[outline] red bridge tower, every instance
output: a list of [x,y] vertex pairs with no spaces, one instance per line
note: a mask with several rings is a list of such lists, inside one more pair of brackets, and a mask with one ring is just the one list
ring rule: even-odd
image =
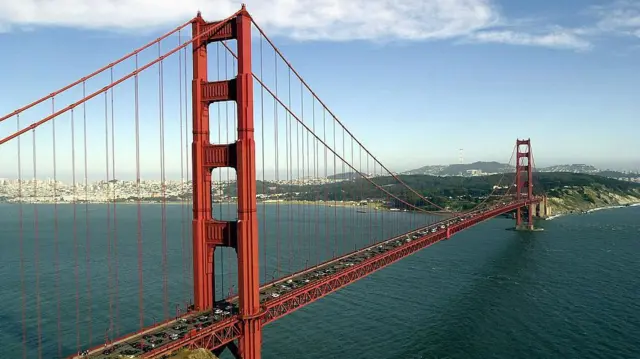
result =
[[[215,301],[214,251],[219,245],[236,249],[238,262],[238,287],[240,318],[242,322],[242,335],[239,341],[239,357],[257,359],[261,357],[261,333],[259,289],[258,225],[257,220],[254,125],[253,106],[253,81],[251,65],[251,19],[243,4],[241,11],[224,25],[215,27],[219,22],[205,22],[199,13],[192,25],[193,47],[193,72],[192,95],[193,119],[193,258],[194,280],[194,310],[211,309]],[[238,199],[237,212],[238,220],[233,222],[215,220],[212,216],[211,191],[211,171],[222,166],[236,169]],[[209,82],[207,76],[207,43],[237,39],[238,74],[235,78],[222,81]],[[209,144],[209,104],[220,101],[235,101],[237,106],[238,140],[231,144]]]
[[[516,199],[519,200],[527,199],[528,200],[533,199],[533,178],[532,174],[533,168],[532,156],[530,139],[524,140],[519,140],[518,138],[516,148]],[[534,205],[529,205],[526,221],[523,224],[523,211],[521,207],[516,210],[516,229],[522,229],[533,230],[533,215],[535,210]],[[523,182],[523,173],[526,173],[526,178]]]

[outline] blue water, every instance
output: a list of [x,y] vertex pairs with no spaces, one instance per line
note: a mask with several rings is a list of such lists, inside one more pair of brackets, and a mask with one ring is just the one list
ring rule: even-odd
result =
[[[504,230],[513,224],[509,219],[496,219],[482,224],[405,259],[264,328],[264,358],[640,358],[640,256],[640,207],[632,207],[564,217],[538,223],[546,230],[530,234]],[[116,265],[112,255],[112,276],[109,276],[107,250],[112,237],[107,233],[105,205],[89,206],[91,302],[90,321],[86,274],[84,206],[77,206],[79,324],[76,328],[76,288],[72,206],[59,206],[58,264],[62,275],[56,282],[53,209],[39,205],[39,227],[41,344],[42,358],[58,358],[58,341],[65,356],[76,351],[76,341],[101,343],[110,324],[110,316],[121,334],[139,326],[137,259],[137,206],[118,206],[118,237],[119,305],[108,289]],[[356,214],[352,209],[273,205],[260,208],[262,239],[266,239],[266,268],[261,267],[261,278],[268,280],[304,266],[340,253],[433,219],[404,213]],[[22,302],[26,313],[28,358],[38,358],[33,212],[29,205],[23,207],[24,285],[25,293],[23,302],[20,263],[20,234],[16,205],[1,205],[0,210],[0,345],[0,358],[22,357]],[[162,298],[162,246],[160,205],[143,206],[143,264],[145,325],[162,318],[167,306],[169,315],[190,298],[189,240],[190,211],[179,205],[167,205],[167,227],[168,299],[165,307]],[[219,282],[225,281],[221,296],[234,283],[233,256],[228,251],[217,256]],[[61,337],[57,340],[57,287],[60,295]],[[275,224],[276,210],[280,211],[280,227]],[[327,234],[334,232],[346,233],[336,238]],[[219,211],[233,213],[225,207]],[[185,226],[183,243],[183,212]]]

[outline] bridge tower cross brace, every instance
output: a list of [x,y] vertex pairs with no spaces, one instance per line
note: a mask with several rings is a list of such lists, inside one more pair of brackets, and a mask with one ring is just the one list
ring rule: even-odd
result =
[[[251,66],[251,19],[243,4],[241,11],[226,23],[204,21],[199,13],[192,24],[193,48],[193,70],[192,93],[193,128],[192,158],[193,174],[193,260],[194,282],[194,310],[205,310],[213,307],[215,300],[214,254],[216,247],[224,246],[236,249],[238,261],[238,289],[240,316],[242,323],[242,335],[239,340],[238,357],[248,359],[259,359],[261,355],[262,326],[260,321],[258,231],[256,196],[255,150],[253,104],[253,78]],[[211,170],[224,167],[235,168],[237,176],[238,221],[222,221],[214,219],[212,215],[211,192],[212,188]],[[209,104],[221,101],[235,101],[237,107],[238,141],[230,144],[210,144],[209,139]],[[237,41],[238,72],[236,78],[212,82],[207,79],[207,44],[232,39]]]
[[[533,178],[532,174],[533,168],[531,145],[530,139],[524,140],[517,139],[516,148],[516,200],[528,199],[527,200],[533,199]],[[533,230],[533,216],[534,210],[533,205],[530,205],[528,209],[527,221],[523,224],[523,212],[521,207],[516,210],[516,228]],[[526,173],[526,179],[523,180],[522,173]]]

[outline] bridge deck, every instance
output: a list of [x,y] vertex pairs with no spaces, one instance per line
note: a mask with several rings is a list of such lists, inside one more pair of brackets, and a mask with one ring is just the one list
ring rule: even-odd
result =
[[[262,318],[263,326],[271,322],[400,259],[425,247],[447,238],[447,230],[450,235],[486,220],[524,205],[522,201],[470,213],[438,222],[381,242],[268,284],[260,289],[260,298],[264,312]],[[105,347],[98,347],[91,350],[83,356],[72,356],[72,358],[83,358],[106,359],[126,357],[165,358],[168,354],[186,346],[205,347],[211,349],[218,348],[238,338],[240,334],[240,322],[238,317],[237,296],[224,301],[217,303],[213,310],[189,313],[120,339]]]

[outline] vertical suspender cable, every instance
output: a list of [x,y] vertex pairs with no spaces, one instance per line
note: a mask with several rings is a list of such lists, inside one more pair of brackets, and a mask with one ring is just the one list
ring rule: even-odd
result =
[[[225,294],[225,285],[224,287],[225,279],[225,252],[221,249],[220,253],[221,263],[221,298],[224,298]],[[229,133],[230,129],[229,124],[229,101],[225,101],[225,126],[226,130],[225,139],[226,137],[225,143],[229,143]],[[228,54],[224,51],[225,80],[229,80],[228,61]],[[228,191],[230,184],[230,174],[227,168],[226,171],[227,177],[225,187]],[[226,218],[229,219],[230,206],[230,201],[229,199],[226,208]]]
[[[113,246],[113,254],[112,258],[114,262],[114,272],[115,306],[115,336],[114,333],[114,326],[112,322],[109,329],[113,338],[119,334],[119,281],[118,272],[119,266],[117,240],[117,221],[116,198],[116,186],[117,180],[116,176],[115,153],[115,125],[114,102],[114,91],[112,87],[111,92],[111,133],[112,169],[111,173],[114,180],[114,186],[112,194],[113,196],[113,201],[112,205],[113,213],[112,242]],[[113,75],[113,68],[111,68],[111,84],[114,80]]]
[[[111,212],[109,200],[107,198],[106,210],[107,208],[106,217],[107,257],[108,275],[108,283],[107,288],[109,300],[109,324],[106,332],[108,335],[108,330],[113,326],[113,306],[112,283],[112,266],[111,262],[112,252],[111,233],[111,217],[110,219]],[[109,139],[108,116],[108,92],[104,92],[104,136],[105,142],[105,162],[106,184],[108,191],[110,186],[109,165]]]
[[38,192],[37,185],[37,176],[36,169],[37,165],[36,160],[37,160],[36,149],[36,134],[35,129],[32,132],[33,136],[32,137],[33,177],[33,197],[34,233],[35,263],[36,285],[36,301],[37,323],[38,349],[38,358],[42,358],[42,344],[41,319],[40,296],[39,247],[39,223],[37,201]]
[[[25,276],[24,269],[25,265],[24,244],[24,219],[22,181],[21,156],[21,136],[18,135],[17,142],[18,183],[19,209],[19,226],[20,266],[21,290],[21,316],[22,334],[23,354],[23,358],[27,359],[27,350],[26,337],[27,333],[26,324],[26,299]],[[17,130],[20,130],[20,114],[17,114],[16,119]]]
[[[337,240],[338,235],[337,234],[338,227],[337,208],[337,203],[338,195],[334,193],[334,237],[333,235],[334,241],[332,255],[331,257],[332,259],[336,257]],[[334,153],[333,164],[334,180],[337,181],[337,159],[336,152],[337,154],[336,139],[336,134],[335,119],[333,122],[333,145]],[[343,199],[342,191],[338,191],[340,192],[339,198]]]
[[[280,235],[280,197],[281,199],[279,188],[279,141],[278,137],[279,132],[278,125],[278,104],[276,99],[274,96],[274,124],[275,146],[275,188],[277,197],[276,202],[276,238],[277,242],[276,245],[277,259],[276,268],[277,276],[280,277],[281,270],[280,263],[280,244],[281,240]],[[275,86],[276,98],[278,95],[278,79],[277,56],[274,52],[274,64]]]
[[[185,129],[184,136],[185,140],[184,145],[185,157],[186,161],[185,166],[186,174],[185,178],[187,179],[190,178],[189,159],[189,140],[188,142],[189,134],[188,107],[188,103],[187,62],[187,46],[184,49],[184,64],[183,68],[184,94],[184,107]],[[185,263],[183,264],[184,272],[189,273],[191,268],[188,268],[190,263],[192,263],[192,251],[186,250],[186,246],[188,246],[186,239],[184,245],[185,247],[186,257]],[[186,287],[187,287],[187,283],[185,280],[185,294],[188,298]],[[190,226],[186,226],[187,233],[189,233]],[[185,300],[185,308],[190,301]],[[188,191],[188,185],[187,188]],[[184,197],[184,191],[183,194]]]
[[[262,149],[262,193],[267,194],[266,182],[265,179],[265,136],[264,105],[264,90],[261,86],[260,91],[261,115],[261,137],[262,141],[261,145]],[[263,228],[262,232],[263,254],[263,267],[264,283],[267,283],[267,274],[268,270],[267,261],[267,242],[268,234],[267,236],[266,203],[264,199],[263,200],[262,226]],[[260,80],[263,81],[263,38],[260,34]]]
[[[325,253],[326,257],[321,262],[330,258],[329,243],[329,225],[328,220],[329,210],[326,206],[328,205],[328,187],[330,182],[328,179],[328,167],[327,148],[325,144],[324,149],[324,178],[327,184],[324,186],[324,199],[325,229]],[[323,142],[326,143],[326,110],[327,109],[323,108]]]
[[[352,205],[352,208],[349,212],[351,219],[350,224],[355,226],[355,228],[359,229],[359,219],[356,215],[357,207]],[[354,242],[354,250],[357,249],[358,236],[354,229],[353,233],[356,234],[352,238],[345,238],[345,245],[348,245],[347,241],[350,239]],[[351,137],[351,164],[355,167],[355,163],[353,147],[353,137]],[[342,138],[343,144],[343,151],[344,157],[346,160],[345,141],[345,132],[343,128]],[[357,184],[358,178],[356,173],[353,173],[353,177],[354,191],[356,191],[355,185]],[[353,193],[348,200],[354,201],[358,200],[357,193]],[[346,233],[345,220],[343,218],[343,232],[346,237]],[[345,161],[343,161],[343,174],[345,171]],[[360,167],[357,171],[362,172]],[[345,250],[349,247],[343,246]],[[359,204],[359,201],[354,203]],[[348,176],[351,178],[351,175]]]
[[[222,144],[222,123],[221,108],[221,104],[217,103],[217,107],[218,139],[218,144]],[[224,297],[224,258],[221,248],[219,251],[220,262],[221,272],[220,270],[221,278],[221,297]],[[222,80],[220,67],[222,62],[220,59],[220,43],[217,43],[216,49],[217,67],[217,78],[219,81]],[[222,171],[218,169],[218,190],[223,193]],[[221,199],[219,202],[219,216],[223,216],[223,204]],[[215,252],[216,248],[214,246],[214,251],[213,255],[215,259]],[[217,288],[214,288],[214,298]],[[226,103],[225,106],[229,106]]]
[[[305,185],[306,183],[305,179],[310,177],[310,160],[309,151],[308,132],[301,128],[302,134],[302,151],[304,152],[305,148],[305,134],[307,139],[306,144],[306,160],[307,168],[306,177],[304,172],[305,166],[305,157],[303,153],[302,159],[303,175],[303,183],[305,189],[310,187],[309,185]],[[312,232],[307,233],[307,206],[305,200],[303,210],[303,236],[307,238],[307,256],[305,266],[306,270],[310,261],[311,251]],[[304,97],[302,83],[301,85],[301,105],[303,120],[304,118]],[[310,224],[308,227],[310,228]]]
[[[304,189],[304,158],[301,159],[300,144],[300,140],[299,136],[300,130],[299,122],[296,120],[296,157],[297,175],[298,187],[302,179]],[[302,206],[298,200],[297,209],[297,215],[298,221],[301,221],[301,224],[297,225],[297,233],[295,241],[296,247],[296,260],[300,260],[301,246],[300,240],[305,237],[300,235],[300,231],[304,228],[304,218],[301,214]],[[304,122],[304,109],[302,99],[302,92],[301,95],[301,118]],[[300,162],[302,159],[302,178],[300,175]]]
[[[291,129],[291,118],[289,113],[287,111],[285,126],[286,135],[285,139],[286,159],[287,164],[286,165],[287,193],[288,211],[287,209],[288,225],[287,246],[289,247],[288,264],[288,274],[292,273],[291,263],[293,255],[292,248],[292,207],[291,203],[292,197],[291,189],[293,169],[292,168]],[[288,71],[288,107],[291,108],[291,70],[289,66]]]
[[79,246],[77,232],[77,203],[78,199],[76,178],[75,159],[75,122],[74,109],[71,109],[71,145],[72,167],[72,180],[73,202],[72,206],[73,208],[73,231],[74,253],[74,269],[75,279],[76,301],[76,351],[80,353],[80,296],[79,281],[80,283],[79,274]]
[[[182,58],[182,52],[180,52],[178,58],[178,71],[179,93],[179,99],[180,147],[180,163],[181,187],[180,191],[181,213],[181,248],[182,270],[182,287],[183,301],[187,302],[186,296],[188,292],[187,288],[186,261],[186,218],[185,187],[185,177],[184,173],[185,165],[185,159],[184,144],[187,139],[182,136],[183,130],[183,119],[186,123],[187,119],[183,117],[183,103]],[[182,39],[181,30],[178,33],[178,42],[180,46],[182,43]],[[186,58],[185,60],[185,67],[186,65]]]
[[[162,221],[161,225],[162,229],[161,235],[162,241],[162,262],[163,284],[163,318],[165,319],[169,318],[168,299],[168,277],[167,254],[167,220],[166,185],[165,150],[165,130],[164,107],[164,62],[162,59],[158,64],[159,88],[159,111],[160,133],[160,150],[161,184],[162,199],[161,212]],[[158,42],[158,57],[161,57],[161,42]]]
[[[367,208],[368,216],[368,228],[367,237],[365,241],[362,243],[365,244],[371,240],[373,234],[372,233],[372,207],[376,208],[375,207],[376,205],[374,202],[372,206],[370,205],[368,200],[367,203],[368,210]],[[369,155],[365,153],[366,159],[366,170],[368,175],[372,175],[375,179],[375,174],[370,174],[369,171]],[[371,200],[375,200],[375,198],[371,198]],[[364,187],[364,182],[363,185]]]
[[[358,243],[365,241],[361,238],[365,235],[364,226],[360,224],[364,224],[364,218],[362,217],[358,217],[358,228],[361,228],[360,237],[359,241],[358,239]],[[363,174],[362,167],[362,146],[358,146],[359,150],[358,157],[358,163],[359,161],[358,168],[361,174],[362,172]],[[360,179],[360,201],[364,201],[364,188],[362,187],[364,183],[364,179],[362,178],[358,178],[359,181]],[[353,152],[353,136],[351,136],[351,146]],[[366,177],[367,173],[365,173]],[[358,203],[359,207],[360,203]]]
[[[53,176],[53,189],[54,221],[54,260],[55,274],[56,308],[57,330],[57,339],[58,355],[62,358],[62,342],[61,323],[60,300],[60,279],[59,256],[59,235],[58,212],[57,173],[56,142],[56,126],[55,128],[56,118],[52,118],[52,154]],[[55,111],[55,97],[52,97],[51,108],[53,114]]]
[[[355,212],[358,207],[354,207],[350,212],[352,218],[350,222],[351,225],[356,227],[359,231],[360,227],[360,217],[357,217]],[[358,243],[360,242],[360,238],[350,238],[353,242],[353,249],[354,251],[358,249]],[[353,158],[354,154],[353,147],[353,135],[351,138],[351,164],[355,166],[355,162]],[[357,174],[353,173],[353,180],[354,190],[358,190],[355,187],[360,179]],[[344,137],[345,139],[344,127],[342,130],[342,149],[345,159],[347,156],[344,147]],[[360,206],[359,200],[363,199],[353,194],[351,200],[356,202],[356,206]],[[342,232],[345,234],[346,230],[343,219],[342,224]],[[342,171],[344,174],[344,160],[342,163]],[[362,166],[357,170],[362,174]],[[362,236],[362,232],[358,235],[353,236],[358,237]],[[355,231],[352,232],[355,234]],[[356,216],[355,218],[352,217]]]
[[[88,344],[92,346],[92,308],[91,285],[90,246],[90,234],[89,201],[88,166],[88,153],[87,140],[86,101],[83,105],[83,131],[84,153],[84,180],[85,202],[85,260],[87,289],[86,287],[88,304],[88,338],[89,336]],[[83,82],[83,97],[86,97],[86,82]]]
[[[139,317],[139,326],[141,330],[144,326],[144,309],[143,286],[143,259],[142,255],[143,248],[141,204],[141,193],[140,154],[140,132],[139,109],[139,77],[137,72],[134,78],[134,93],[135,131],[136,163],[136,170],[137,214],[137,245],[138,267],[138,285]],[[136,72],[138,69],[138,56],[136,53],[135,62]]]
[[[320,238],[319,231],[319,190],[314,190],[315,215],[313,240],[316,260],[314,265],[316,266],[320,263],[319,256],[320,251],[319,238]],[[318,153],[318,141],[312,138],[313,140],[314,173],[313,177],[314,183],[314,187],[319,186],[318,161],[319,154]],[[315,98],[312,97],[312,127],[314,134],[316,130],[316,123]]]
[[[232,136],[231,140],[235,141],[238,137],[237,132],[237,105],[232,104],[232,117],[233,123],[232,132]],[[228,281],[230,288],[230,292],[229,296],[233,295],[232,288],[233,290],[233,281],[232,270],[227,270]],[[232,57],[232,75],[235,76],[237,75],[237,66],[235,57]],[[233,254],[230,250],[226,250],[227,260],[228,265],[231,266]],[[227,169],[227,174],[229,178],[230,172],[229,168]],[[229,180],[229,188],[232,182]],[[236,185],[237,183],[237,174],[236,176]],[[231,210],[231,206],[227,207]],[[236,195],[237,198],[237,192]]]
[[[339,255],[338,251],[343,244],[347,243],[349,238],[345,233],[345,220],[352,221],[352,206],[347,206],[351,196],[347,194],[344,188],[349,186],[351,181],[351,175],[345,174],[345,164],[347,160],[347,154],[344,136],[344,129],[341,135],[342,149],[341,154],[342,160],[338,158],[337,160],[341,162],[341,167],[340,172],[346,180],[343,180],[340,192],[340,198],[342,210],[342,215],[340,215],[340,219],[341,227],[337,233],[340,233],[340,240],[336,242],[334,256],[335,258]],[[334,148],[336,153],[340,153],[339,148]]]

